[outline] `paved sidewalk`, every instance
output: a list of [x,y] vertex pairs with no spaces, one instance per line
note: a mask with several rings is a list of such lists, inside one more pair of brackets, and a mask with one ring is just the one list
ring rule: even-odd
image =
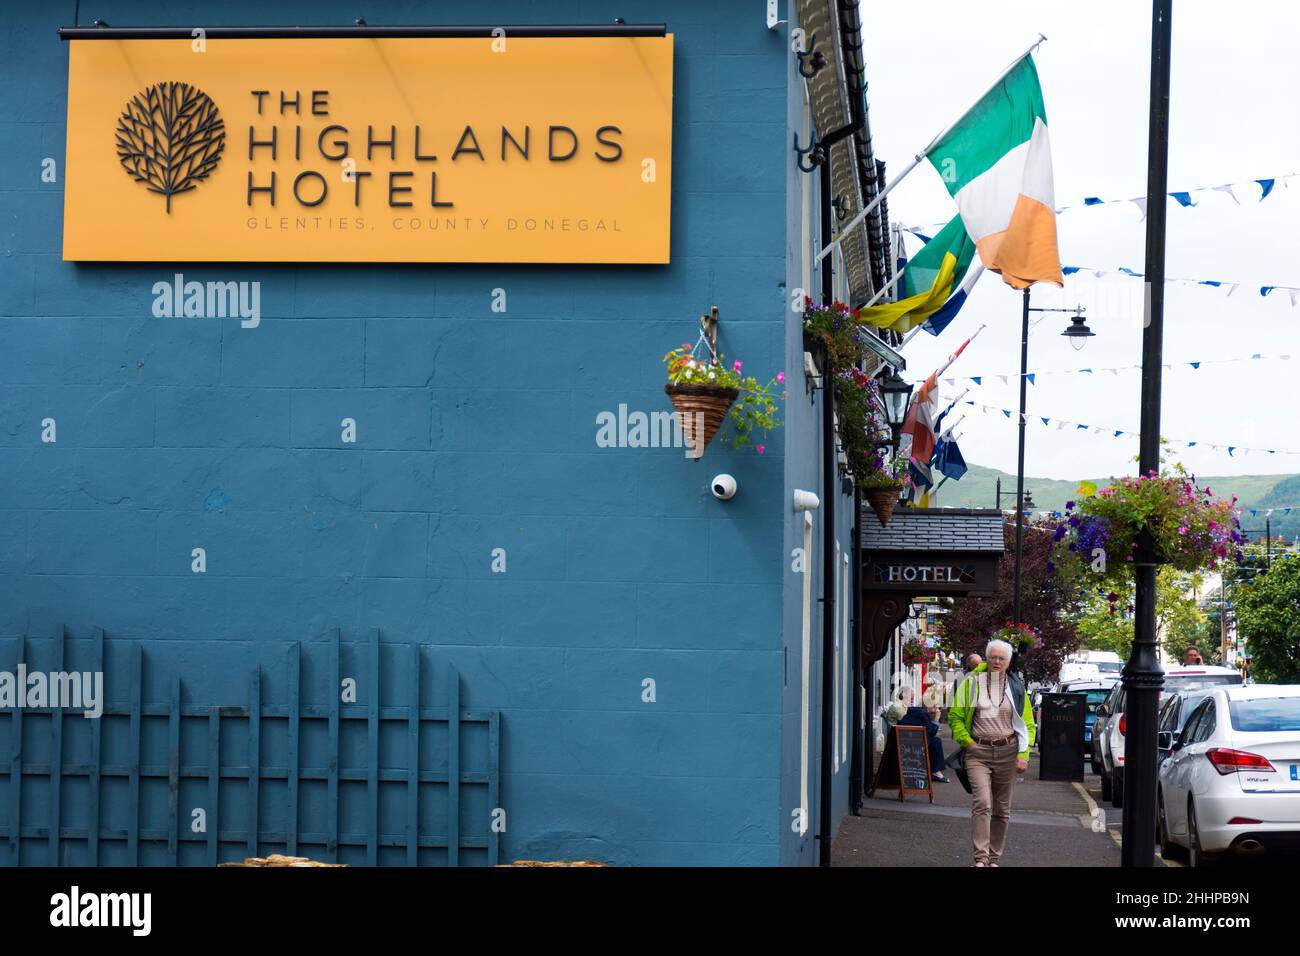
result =
[[[971,866],[970,798],[949,770],[950,784],[934,783],[935,799],[932,805],[924,795],[909,794],[901,803],[896,791],[882,790],[864,802],[861,816],[847,816],[834,839],[832,866],[904,867],[925,866]],[[1039,780],[1037,750],[1031,752],[1029,770],[1017,782],[1013,796],[1011,824],[1000,866],[1119,866],[1119,846],[1109,832],[1093,830],[1092,808],[1082,792],[1096,781],[1086,777],[1082,784]],[[946,723],[942,729],[946,754],[955,748]],[[1106,824],[1118,824],[1118,811],[1107,812]]]

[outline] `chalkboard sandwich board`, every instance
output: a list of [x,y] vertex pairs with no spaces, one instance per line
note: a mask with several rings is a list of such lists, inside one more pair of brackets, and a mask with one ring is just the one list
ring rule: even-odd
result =
[[929,795],[929,802],[933,803],[933,795],[928,748],[928,733],[925,728],[917,726],[895,726],[887,737],[885,750],[880,762],[872,789],[898,789],[900,802],[908,793],[924,793]]

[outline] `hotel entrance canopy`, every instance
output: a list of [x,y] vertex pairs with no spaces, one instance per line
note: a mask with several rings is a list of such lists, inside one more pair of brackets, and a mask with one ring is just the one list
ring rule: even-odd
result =
[[996,588],[997,564],[1004,551],[1004,516],[995,509],[897,509],[884,528],[868,507],[860,514],[862,569],[862,661],[866,668],[886,654],[894,629],[906,618],[910,604],[918,597],[940,597],[992,596]]

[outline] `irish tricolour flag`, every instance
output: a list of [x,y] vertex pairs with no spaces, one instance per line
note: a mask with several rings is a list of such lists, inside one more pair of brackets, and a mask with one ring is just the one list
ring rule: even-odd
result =
[[1028,53],[956,124],[926,153],[955,199],[967,233],[975,242],[981,262],[1015,288],[1023,288],[1043,280],[1063,285],[1056,233],[1053,183],[1048,132],[1041,88],[1032,58]]

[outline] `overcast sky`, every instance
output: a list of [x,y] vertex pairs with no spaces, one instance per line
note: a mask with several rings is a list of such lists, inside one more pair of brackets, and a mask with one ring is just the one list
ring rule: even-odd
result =
[[[1230,298],[1222,288],[1166,285],[1164,352],[1166,362],[1296,353],[1290,361],[1252,361],[1163,371],[1162,435],[1204,443],[1279,449],[1275,455],[1177,447],[1177,458],[1197,474],[1259,474],[1300,472],[1300,428],[1295,385],[1300,373],[1300,311],[1282,290],[1261,298],[1260,285],[1300,285],[1300,179],[1281,182],[1263,203],[1252,180],[1300,172],[1300,46],[1300,6],[1278,1],[1234,5],[1178,3],[1174,4],[1168,187],[1171,191],[1238,182],[1239,206],[1225,193],[1194,194],[1195,208],[1167,204],[1167,276],[1242,283]],[[1034,55],[1043,87],[1054,164],[1056,205],[1080,205],[1084,196],[1125,199],[1146,194],[1150,31],[1150,3],[999,0],[996,5],[933,0],[924,4],[864,4],[870,122],[876,153],[895,173],[978,96],[995,75],[1042,32],[1049,38]],[[1013,374],[1005,386],[995,379],[971,390],[966,399],[1014,411],[1011,418],[966,407],[960,444],[967,461],[1015,472],[1021,296],[992,273],[984,273],[961,314],[938,339],[923,331],[906,347],[909,379],[921,380],[982,323],[988,325],[946,375]],[[1028,391],[1027,475],[1065,479],[1133,473],[1138,439],[1043,427],[1036,415],[1138,432],[1140,372],[1040,376]],[[1048,284],[1034,287],[1033,306],[1086,305],[1086,319],[1096,335],[1080,353],[1058,334],[1069,324],[1066,315],[1048,313],[1030,335],[1029,370],[1136,365],[1141,361],[1142,279],[1081,275],[1068,278],[1064,295]],[[1064,211],[1057,217],[1062,264],[1144,272],[1145,224],[1136,206],[1125,203]],[[947,221],[957,210],[933,167],[924,162],[889,195],[890,219],[911,226]],[[971,384],[940,388],[946,399]],[[909,236],[909,252],[921,245]]]

